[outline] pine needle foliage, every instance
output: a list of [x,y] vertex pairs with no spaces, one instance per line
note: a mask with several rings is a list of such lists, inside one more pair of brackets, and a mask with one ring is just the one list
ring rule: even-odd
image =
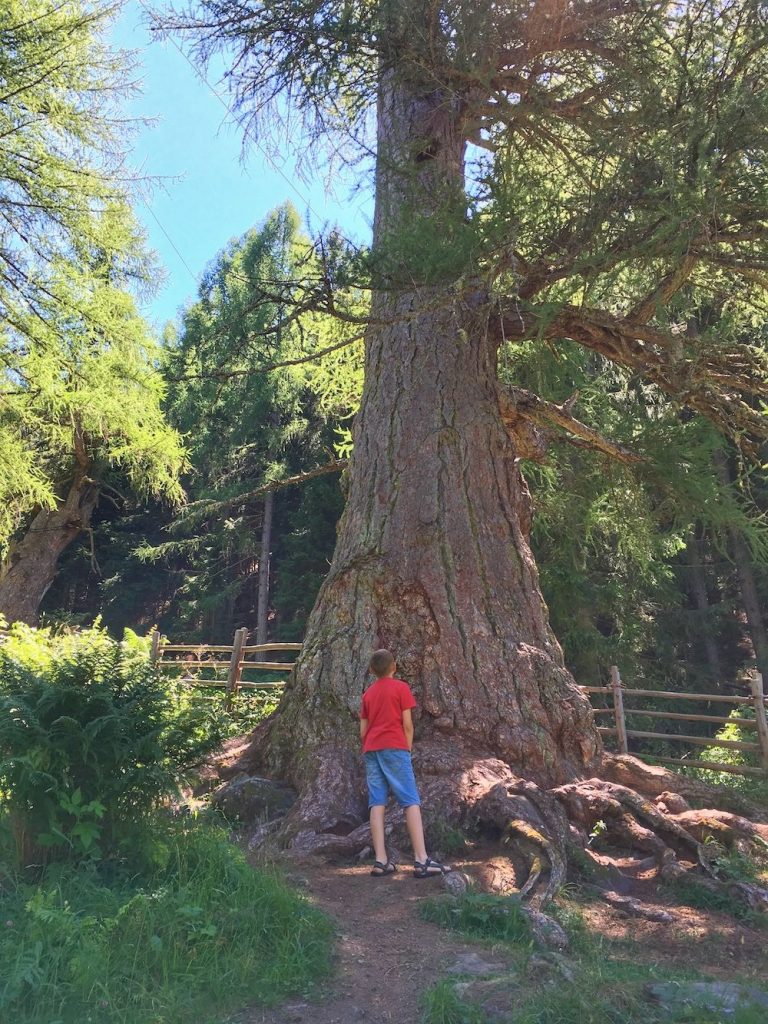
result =
[[[178,434],[167,426],[162,411],[164,387],[157,373],[158,349],[136,307],[134,292],[147,287],[154,273],[153,262],[129,205],[134,183],[124,165],[125,144],[131,127],[120,111],[120,100],[130,88],[131,58],[106,46],[104,34],[122,5],[73,0],[62,3],[8,0],[0,11],[0,356],[0,558],[7,556],[11,542],[24,537],[33,515],[61,508],[72,486],[99,489],[117,468],[133,491],[180,500],[178,477],[185,458]],[[88,530],[88,516],[84,514],[81,529]]]

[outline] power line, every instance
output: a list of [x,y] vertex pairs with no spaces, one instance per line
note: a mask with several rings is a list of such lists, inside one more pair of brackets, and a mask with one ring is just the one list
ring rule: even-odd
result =
[[148,211],[166,238],[183,265],[189,273],[196,285],[198,281],[198,276],[193,272],[182,253],[175,243],[173,239],[149,204],[146,200],[142,200]]
[[[323,220],[308,199],[296,185],[294,181],[272,160],[264,147],[250,129],[248,125],[244,125],[243,129],[246,136],[261,153],[265,160],[279,175],[307,208],[318,220]],[[232,118],[233,123],[238,124],[236,116],[232,108],[216,88],[211,84],[172,36],[168,35],[170,42],[191,68],[196,77],[203,83],[220,103],[228,116]],[[159,28],[163,26],[154,11],[142,0],[138,0],[139,4]],[[359,248],[356,244],[346,237],[344,240],[355,249]]]

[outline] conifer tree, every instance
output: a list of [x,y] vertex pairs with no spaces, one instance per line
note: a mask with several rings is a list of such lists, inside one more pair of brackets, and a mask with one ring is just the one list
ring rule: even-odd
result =
[[[168,416],[189,441],[191,469],[186,483],[191,505],[170,527],[170,539],[145,551],[144,557],[162,561],[178,575],[174,631],[219,641],[229,639],[235,626],[248,626],[256,637],[259,614],[268,619],[270,587],[265,584],[263,549],[272,550],[288,527],[282,516],[292,516],[294,497],[284,492],[249,498],[251,491],[327,460],[334,436],[322,412],[322,369],[303,360],[324,344],[334,321],[309,314],[284,323],[288,303],[296,299],[291,286],[296,275],[316,263],[310,242],[301,235],[296,211],[288,204],[272,212],[263,224],[234,240],[213,260],[201,283],[198,299],[183,312],[179,328],[166,331],[165,374],[169,382]],[[273,537],[264,539],[265,505],[273,498]],[[290,364],[269,373],[269,366],[286,362]],[[337,503],[332,503],[331,518],[338,513]]]
[[180,439],[165,423],[161,409],[163,386],[156,372],[157,351],[130,291],[149,278],[152,266],[130,209],[120,141],[126,132],[116,105],[126,86],[125,55],[108,51],[101,36],[119,4],[93,4],[76,0],[56,5],[41,0],[9,1],[0,13],[0,453],[0,614],[34,623],[40,602],[54,578],[59,556],[76,537],[87,531],[109,467],[120,466],[136,490],[177,499],[182,495],[176,478],[184,462]]
[[[557,350],[567,339],[731,436],[749,453],[765,438],[766,357],[759,329],[768,210],[765,175],[768,59],[765,12],[757,1],[664,5],[646,0],[540,0],[504,3],[326,2],[204,0],[167,19],[168,29],[185,32],[202,59],[222,51],[230,61],[229,79],[246,125],[293,105],[318,144],[324,135],[375,155],[375,212],[364,392],[355,427],[348,496],[331,570],[311,616],[303,653],[278,712],[254,740],[250,762],[290,777],[302,796],[283,833],[309,849],[353,850],[365,840],[354,718],[371,649],[391,646],[421,705],[416,750],[433,814],[492,824],[549,865],[547,893],[563,879],[569,820],[586,833],[602,818],[612,835],[655,853],[667,877],[681,872],[669,839],[698,851],[704,825],[693,816],[685,830],[617,780],[651,792],[690,784],[605,754],[586,700],[572,682],[549,624],[529,543],[531,508],[519,458],[544,458],[554,436],[627,464],[643,456],[628,437],[607,437],[578,419],[576,394],[557,404],[498,376],[500,345],[527,342]],[[524,892],[542,881],[537,868]],[[578,782],[599,772],[604,781]]]

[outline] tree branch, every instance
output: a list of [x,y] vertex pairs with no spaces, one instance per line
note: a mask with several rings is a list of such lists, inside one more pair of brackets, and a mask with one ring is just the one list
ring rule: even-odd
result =
[[[745,397],[765,400],[768,389],[768,355],[748,345],[709,347],[699,339],[688,339],[615,317],[603,311],[565,306],[560,313],[546,325],[544,335],[547,339],[568,338],[641,375],[674,400],[700,413],[737,442],[745,452],[755,455],[755,441],[768,440],[768,417],[748,403]],[[510,316],[510,328],[519,330],[519,318]],[[699,343],[693,351],[691,341]]]
[[[578,420],[570,412],[578,397],[578,392],[561,405],[544,400],[533,393],[522,388],[499,385],[499,402],[502,419],[514,435],[516,442],[521,435],[525,452],[521,451],[521,456],[541,460],[536,442],[545,447],[549,439],[546,431],[556,426],[581,442],[579,446],[600,452],[627,465],[642,461],[642,457],[603,436],[597,431]],[[541,432],[531,432],[529,428],[521,430],[521,420],[542,428]]]

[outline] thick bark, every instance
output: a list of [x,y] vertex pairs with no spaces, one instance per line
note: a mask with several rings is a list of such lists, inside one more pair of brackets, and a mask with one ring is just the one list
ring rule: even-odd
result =
[[36,514],[23,538],[14,544],[0,575],[0,612],[9,622],[22,621],[33,625],[37,622],[40,605],[55,577],[61,553],[84,531],[89,528],[92,514],[98,501],[99,488],[83,471],[79,471],[66,496],[54,510],[42,510]]
[[265,497],[262,529],[261,548],[259,563],[256,644],[266,644],[268,635],[268,620],[270,581],[270,561],[272,538],[272,530],[274,499],[274,492],[270,491]]
[[[496,349],[487,330],[485,307],[464,305],[446,285],[433,285],[376,292],[372,319],[392,322],[367,334],[365,388],[356,426],[348,495],[332,566],[309,622],[304,649],[275,718],[252,744],[251,761],[293,781],[302,793],[294,827],[342,833],[358,823],[365,813],[356,720],[371,651],[384,645],[396,653],[400,675],[411,683],[419,704],[417,756],[436,769],[435,750],[462,750],[458,772],[478,758],[496,758],[544,784],[568,781],[594,763],[602,749],[589,706],[564,667],[561,650],[550,629],[527,536],[531,504],[513,443],[501,417],[496,379]],[[463,187],[463,151],[453,99],[385,81],[379,111],[379,167],[375,243],[381,250],[398,231],[404,189],[410,187],[409,216],[437,213],[447,192]],[[418,188],[407,177],[415,166]]]

